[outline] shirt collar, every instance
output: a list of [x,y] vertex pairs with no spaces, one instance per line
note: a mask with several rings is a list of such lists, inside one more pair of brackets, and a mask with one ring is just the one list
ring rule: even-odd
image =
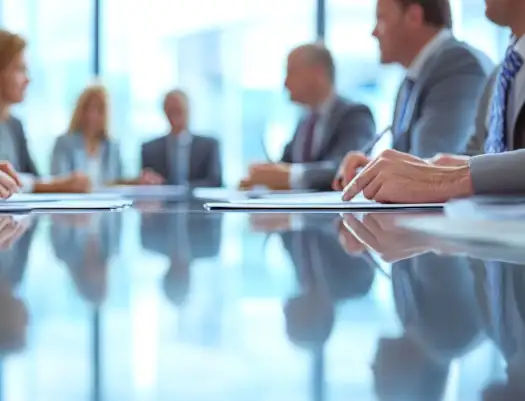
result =
[[514,45],[513,47],[516,52],[524,59],[525,59],[525,35],[518,38],[513,38]]
[[189,144],[190,143],[192,139],[192,135],[186,130],[183,131],[176,135],[172,134],[174,133],[169,133],[168,138],[169,138],[171,142],[177,143],[184,146]]
[[332,93],[316,108],[311,110],[312,113],[316,113],[319,116],[325,116],[329,114],[336,101],[336,97],[334,93]]
[[452,30],[444,28],[437,33],[423,48],[412,62],[407,71],[407,77],[413,80],[417,80],[420,75],[423,68],[426,63],[439,48],[448,40],[453,37]]

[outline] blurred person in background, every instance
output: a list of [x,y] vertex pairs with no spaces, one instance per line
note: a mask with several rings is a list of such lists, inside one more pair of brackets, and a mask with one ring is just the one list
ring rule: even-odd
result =
[[23,102],[29,81],[25,56],[26,42],[20,36],[1,29],[0,35],[0,160],[9,161],[13,168],[20,173],[22,190],[29,192],[88,192],[92,188],[89,178],[82,174],[74,173],[63,177],[59,177],[44,181],[38,178],[38,172],[29,153],[25,133],[21,122],[10,113],[11,106]]
[[367,106],[344,99],[337,94],[334,86],[336,71],[332,55],[323,44],[305,44],[294,49],[288,56],[285,86],[289,93],[292,101],[304,107],[304,116],[299,122],[292,140],[286,147],[279,163],[271,163],[255,164],[250,167],[248,176],[239,185],[245,189],[257,186],[265,186],[273,190],[297,189],[329,190],[332,179],[339,165],[347,152],[364,148],[373,138],[375,131],[375,123],[370,110]]
[[170,126],[170,130],[168,134],[144,144],[142,148],[142,168],[150,173],[154,172],[163,178],[167,184],[195,187],[222,187],[222,168],[219,145],[217,139],[197,135],[189,130],[189,100],[187,94],[176,88],[165,95],[163,106],[165,114]]
[[[406,69],[406,76],[400,87],[395,105],[392,127],[393,149],[423,158],[430,158],[439,153],[465,153],[474,129],[478,102],[483,92],[487,78],[493,69],[493,65],[486,55],[455,38],[452,32],[452,18],[449,0],[377,0],[377,20],[373,35],[379,42],[382,64],[398,63]],[[346,157],[333,184],[333,189],[342,190],[356,176],[358,169],[367,165],[371,161],[367,155],[357,152],[351,152]]]
[[87,87],[82,93],[78,99],[67,133],[59,137],[56,141],[52,155],[51,170],[52,175],[63,175],[81,172],[88,176],[93,186],[98,187],[114,184],[162,184],[163,180],[160,176],[150,171],[145,171],[135,180],[123,180],[122,175],[122,164],[118,144],[109,137],[109,103],[108,94],[104,86],[96,84]]

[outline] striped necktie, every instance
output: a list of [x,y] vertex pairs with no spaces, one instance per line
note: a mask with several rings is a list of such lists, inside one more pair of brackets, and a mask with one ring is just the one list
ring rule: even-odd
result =
[[400,89],[399,98],[398,108],[396,118],[394,123],[393,132],[394,136],[397,137],[402,134],[404,129],[406,129],[405,120],[408,107],[409,100],[415,85],[415,81],[407,76],[404,81]]
[[513,47],[509,47],[497,77],[495,90],[493,96],[491,106],[490,121],[488,137],[485,144],[485,153],[500,153],[508,150],[506,140],[506,118],[509,94],[511,85],[524,62],[520,54],[515,51]]

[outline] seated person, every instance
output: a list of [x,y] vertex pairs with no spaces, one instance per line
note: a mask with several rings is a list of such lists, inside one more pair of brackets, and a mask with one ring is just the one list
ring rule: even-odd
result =
[[365,105],[347,101],[335,93],[335,67],[331,53],[321,44],[307,44],[294,49],[288,57],[287,70],[285,85],[290,94],[291,100],[305,107],[305,116],[300,120],[293,138],[286,147],[280,163],[274,164],[257,164],[250,167],[249,175],[241,183],[241,188],[249,188],[255,186],[265,186],[272,189],[302,189],[329,190],[333,178],[339,165],[348,151],[363,149],[369,144],[375,133],[375,124],[369,108]]
[[[25,96],[25,92],[29,82],[25,57],[26,42],[19,36],[4,30],[0,30],[0,144],[0,160],[8,161],[13,168],[20,173],[20,183],[24,192],[88,192],[91,188],[90,180],[85,175],[76,173],[44,181],[38,178],[38,173],[28,150],[26,137],[21,122],[10,114],[10,107],[22,102]],[[0,195],[5,198],[5,194],[0,189]]]
[[[520,21],[525,17],[525,7],[520,3],[508,3],[491,0],[486,0],[486,15],[496,24],[510,28],[514,36],[494,81],[493,94],[488,114],[490,124],[485,143],[485,154],[472,157],[460,156],[447,156],[429,160],[419,158],[396,151],[386,151],[372,162],[353,163],[344,170],[349,183],[345,189],[344,200],[350,200],[362,191],[367,198],[382,202],[412,203],[435,202],[444,202],[454,198],[468,197],[474,195],[515,194],[522,195],[525,191],[525,176],[522,169],[525,164],[525,100],[523,88],[525,73],[523,66],[525,58],[525,37],[522,33]],[[365,167],[358,175],[358,167]]]
[[108,95],[105,88],[100,85],[91,85],[83,91],[78,100],[67,133],[57,139],[52,155],[51,170],[52,175],[64,175],[76,172],[82,172],[88,176],[93,186],[97,187],[114,184],[159,184],[163,181],[161,177],[152,172],[145,172],[135,180],[123,180],[121,158],[118,144],[110,139],[108,131]]
[[144,144],[142,148],[142,169],[149,169],[162,177],[168,185],[188,185],[192,187],[220,187],[222,183],[222,169],[220,157],[219,145],[216,139],[197,135],[191,132],[188,127],[189,111],[189,103],[187,95],[182,90],[172,90],[164,98],[164,111],[170,126],[170,132],[166,135]]
[[[398,63],[406,69],[406,76],[399,90],[395,104],[392,124],[393,146],[395,150],[426,158],[434,157],[438,153],[458,153],[473,152],[468,147],[470,137],[474,126],[478,101],[482,95],[484,86],[493,64],[484,54],[455,38],[451,30],[452,24],[450,5],[448,0],[379,0],[377,4],[377,23],[373,34],[379,42],[382,64]],[[350,152],[341,166],[341,170],[333,184],[334,190],[342,190],[348,181],[345,177],[345,169],[352,169],[351,165],[367,163],[369,159],[366,154],[358,152]],[[483,144],[473,151],[480,152]]]

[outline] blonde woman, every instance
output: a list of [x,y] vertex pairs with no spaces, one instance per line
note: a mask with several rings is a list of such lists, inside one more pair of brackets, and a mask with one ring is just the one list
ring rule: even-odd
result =
[[59,137],[56,141],[52,156],[51,169],[51,175],[62,175],[77,172],[82,172],[90,178],[92,185],[96,187],[119,181],[122,175],[120,154],[117,144],[109,139],[108,128],[108,96],[104,87],[100,85],[92,85],[85,89],[78,99],[67,133]]
[[[27,140],[21,121],[11,115],[11,106],[23,102],[29,81],[25,56],[26,41],[20,36],[4,30],[0,30],[0,161],[0,198],[6,198],[16,191],[19,185],[25,192],[86,192],[90,190],[90,183],[86,176],[75,174],[64,177],[43,181],[38,178],[38,172],[28,151]],[[14,173],[13,169],[19,172]]]
[[87,175],[95,187],[117,184],[146,184],[157,183],[150,173],[144,172],[137,180],[123,180],[121,158],[118,144],[110,139],[108,131],[109,99],[106,89],[101,84],[95,84],[85,88],[78,100],[67,133],[58,138],[54,148],[51,165],[51,174],[60,175],[76,172],[81,172]]

